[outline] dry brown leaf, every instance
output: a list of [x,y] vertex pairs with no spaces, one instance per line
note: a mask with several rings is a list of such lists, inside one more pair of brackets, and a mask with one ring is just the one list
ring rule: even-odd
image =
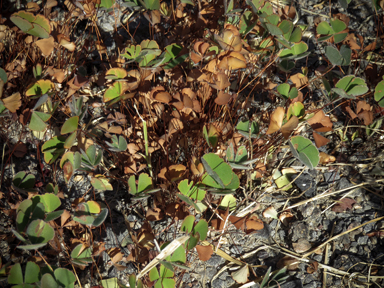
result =
[[264,224],[262,220],[261,220],[255,216],[250,216],[246,221],[246,233],[249,234],[255,231],[261,230],[264,228]]
[[342,198],[341,200],[337,201],[337,204],[332,207],[332,211],[335,212],[339,213],[344,212],[349,209],[350,210],[352,210],[353,206],[356,202],[355,200],[345,197],[347,198]]
[[241,38],[239,32],[236,27],[230,24],[226,24],[224,29],[220,35],[215,35],[215,39],[224,50],[236,51],[238,52],[242,50],[242,43]]
[[26,6],[26,11],[29,12],[38,12],[36,11],[40,10],[40,8],[38,4],[33,2],[28,2]]
[[362,119],[365,125],[370,125],[373,121],[373,113],[371,108],[372,108],[367,102],[363,101],[359,101],[357,104],[356,110],[359,119]]
[[308,84],[308,78],[304,75],[302,73],[298,73],[294,75],[293,75],[289,78],[293,83],[294,85],[295,83],[296,88],[299,88],[303,86]]
[[180,119],[174,118],[169,122],[169,125],[168,134],[171,135],[175,133],[184,129],[184,127],[183,123]]
[[280,269],[286,266],[289,266],[286,268],[290,271],[292,271],[298,269],[299,261],[296,259],[289,256],[285,256],[279,260],[276,265],[277,268]]
[[214,74],[213,77],[214,84],[211,84],[212,87],[218,90],[223,90],[229,86],[230,86],[230,83],[227,75],[223,73],[216,73],[218,74]]
[[163,86],[159,86],[153,89],[152,90],[150,94],[151,99],[164,103],[168,104],[172,99],[172,96],[167,92]]
[[331,163],[336,161],[336,158],[335,157],[328,154],[324,152],[320,152],[319,155],[320,158],[319,163],[322,164],[326,164]]
[[173,219],[177,220],[181,220],[188,216],[189,214],[188,210],[185,205],[178,203],[171,203],[167,205],[165,210],[165,214],[169,216]]
[[281,127],[281,131],[282,133],[284,138],[287,139],[288,139],[291,134],[297,126],[299,122],[299,119],[294,115]]
[[16,146],[13,151],[13,155],[19,158],[20,158],[24,157],[27,152],[27,147],[24,143],[20,142],[16,144]]
[[92,253],[93,256],[99,256],[102,252],[106,250],[105,246],[105,242],[93,242],[93,246]]
[[217,96],[214,101],[215,101],[216,104],[220,105],[224,105],[228,104],[232,97],[229,93],[225,93],[224,91],[219,91],[218,95]]
[[162,209],[154,207],[153,209],[149,208],[147,211],[146,215],[146,219],[149,221],[156,221],[160,220],[164,218],[164,214]]
[[317,133],[313,131],[313,135],[315,143],[317,148],[321,147],[329,143],[330,141],[330,140]]
[[49,56],[52,52],[54,48],[54,39],[51,35],[50,37],[45,39],[41,39],[35,42],[36,44],[40,49],[45,56]]
[[266,133],[267,135],[272,134],[280,129],[284,118],[285,111],[284,107],[277,107],[270,117],[270,124]]
[[17,92],[6,98],[3,98],[2,100],[4,104],[4,105],[11,113],[15,113],[20,107],[22,103],[21,102],[21,97],[19,92]]
[[116,247],[106,250],[110,258],[112,263],[115,264],[123,259],[124,255],[125,254],[121,252],[120,248]]
[[308,120],[307,121],[315,131],[321,132],[325,132],[332,131],[332,127],[333,125],[331,121],[329,116],[326,116],[322,109],[320,111],[316,113],[313,117]]
[[311,262],[309,266],[307,268],[307,272],[310,274],[312,274],[318,270],[318,262],[314,261],[312,262]]
[[236,228],[241,230],[244,231],[245,231],[246,227],[245,226],[245,219],[246,221],[245,217],[229,216],[229,221],[231,221],[231,222]]
[[290,222],[294,220],[294,216],[291,212],[285,211],[286,212],[282,212],[279,216],[279,220],[286,226],[288,226]]
[[193,174],[193,175],[198,176],[202,175],[203,171],[204,173],[204,168],[202,163],[194,156],[192,156],[191,163],[190,167]]
[[211,224],[214,229],[218,230],[222,230],[224,227],[224,225],[229,213],[229,212],[228,208],[227,210],[217,210],[217,214],[223,219],[218,218],[211,220]]
[[211,245],[206,246],[200,245],[196,245],[196,247],[195,247],[198,254],[200,260],[203,261],[208,261],[211,257],[213,253],[213,249]]

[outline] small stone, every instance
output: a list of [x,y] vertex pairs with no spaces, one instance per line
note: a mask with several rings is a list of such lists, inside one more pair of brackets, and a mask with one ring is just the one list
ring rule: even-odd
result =
[[307,238],[308,236],[308,228],[306,224],[302,222],[295,222],[297,223],[293,223],[292,227],[290,228],[289,233],[291,236],[293,242],[296,242],[298,239],[303,238]]
[[216,279],[212,282],[212,287],[218,287],[216,288],[226,287],[225,284],[226,283],[222,280],[218,278]]
[[322,287],[322,283],[318,281],[314,281],[310,283],[303,286],[301,287],[306,288],[315,288]]
[[357,243],[360,245],[367,245],[367,244],[369,237],[367,236],[362,236],[357,239]]

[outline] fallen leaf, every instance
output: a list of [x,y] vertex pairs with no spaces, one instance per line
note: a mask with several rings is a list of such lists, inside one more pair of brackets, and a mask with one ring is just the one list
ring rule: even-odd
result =
[[286,226],[288,226],[290,222],[294,220],[294,216],[291,212],[285,211],[286,212],[282,212],[279,216],[279,220]]
[[312,274],[318,270],[318,262],[315,261],[311,263],[310,264],[307,268],[307,272],[310,274]]
[[53,51],[54,47],[54,39],[51,35],[50,37],[45,39],[41,39],[35,42],[36,44],[40,49],[45,56],[49,56]]
[[112,263],[115,264],[123,259],[124,255],[125,254],[121,252],[120,248],[116,247],[106,250],[110,258]]
[[154,207],[153,209],[149,208],[147,211],[146,215],[146,219],[149,221],[155,221],[160,220],[164,218],[164,214],[162,209]]
[[3,102],[5,107],[12,113],[15,113],[20,107],[22,103],[21,101],[21,97],[19,92],[17,92],[6,98],[2,99]]
[[338,203],[332,207],[332,211],[338,213],[345,212],[347,209],[352,210],[353,206],[356,202],[356,201],[350,198],[344,198],[336,202]]
[[319,155],[320,158],[319,163],[322,164],[326,164],[331,163],[336,161],[336,158],[335,157],[328,154],[324,152],[320,152]]
[[243,217],[231,216],[233,215],[229,216],[229,221],[238,229],[242,229],[240,230],[245,231],[245,219],[246,221],[245,217]]
[[330,140],[315,132],[313,132],[313,135],[315,143],[317,148],[321,147],[329,143],[330,141]]
[[211,224],[214,229],[217,230],[222,230],[224,227],[224,225],[229,213],[229,209],[225,210],[217,210],[217,212],[219,215],[223,220],[222,220],[219,218],[218,218],[211,220]]
[[249,267],[248,265],[244,265],[239,269],[231,274],[232,278],[239,284],[243,284],[248,282],[248,278],[250,274],[249,271]]
[[264,224],[262,220],[261,220],[255,216],[252,216],[246,220],[246,233],[249,234],[255,231],[261,230],[264,228]]
[[280,269],[286,266],[289,271],[292,271],[298,269],[298,266],[300,261],[296,259],[289,256],[285,256],[279,260],[276,265],[277,268]]
[[332,131],[332,127],[333,125],[330,119],[330,117],[326,116],[324,112],[321,109],[320,111],[316,113],[313,117],[308,120],[307,121],[315,131],[322,132]]
[[268,218],[278,219],[277,214],[278,214],[276,210],[273,206],[270,206],[264,210],[263,213],[263,217]]
[[280,129],[284,118],[285,110],[283,107],[277,107],[270,117],[270,124],[266,133],[267,135],[272,134]]
[[203,261],[208,261],[211,257],[213,253],[213,249],[211,245],[205,246],[200,245],[196,245],[196,247],[195,247],[198,254],[200,260]]

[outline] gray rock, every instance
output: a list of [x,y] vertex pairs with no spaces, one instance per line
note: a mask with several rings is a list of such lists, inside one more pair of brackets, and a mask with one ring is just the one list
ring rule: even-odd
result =
[[225,261],[222,257],[215,255],[214,255],[205,263],[209,266],[213,266],[216,267],[221,265],[225,263]]
[[225,282],[221,279],[218,278],[216,279],[212,282],[212,287],[216,287],[219,288],[224,287],[222,288],[226,287],[225,284]]
[[319,281],[314,281],[310,283],[303,286],[301,287],[306,288],[318,288],[322,287],[322,283]]
[[312,197],[316,195],[316,182],[314,178],[309,174],[303,174],[294,181],[294,182],[300,191],[301,192],[307,191],[305,193],[306,198],[307,197]]
[[293,280],[295,281],[290,281],[280,285],[281,288],[302,288],[303,286],[301,282],[301,280]]
[[369,237],[367,236],[360,236],[359,238],[358,236],[357,243],[360,245],[367,245],[367,244]]
[[300,222],[294,222],[289,231],[289,233],[291,237],[292,242],[296,242],[298,239],[303,238],[307,238],[308,236],[308,226],[306,223]]

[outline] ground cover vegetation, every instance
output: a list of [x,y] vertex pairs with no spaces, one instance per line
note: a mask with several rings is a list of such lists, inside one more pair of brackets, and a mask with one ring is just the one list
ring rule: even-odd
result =
[[[349,17],[342,13],[333,13],[333,7],[342,7],[346,12],[351,1],[328,2],[330,15],[321,15],[311,30],[301,19],[295,2],[255,0],[238,1],[174,0],[132,0],[116,2],[112,0],[48,0],[41,2],[2,2],[0,24],[0,116],[2,152],[1,189],[2,213],[11,219],[10,229],[0,238],[9,244],[13,257],[0,256],[0,278],[8,285],[15,287],[73,287],[97,283],[98,287],[181,287],[181,278],[194,261],[208,261],[215,253],[239,268],[230,274],[239,287],[279,285],[287,279],[289,266],[300,258],[307,258],[327,243],[284,260],[284,268],[273,271],[265,265],[252,265],[221,250],[223,237],[233,225],[246,237],[263,230],[270,220],[277,219],[284,226],[295,218],[294,205],[304,198],[295,191],[294,179],[306,170],[344,161],[338,149],[359,138],[367,142],[379,139],[383,120],[384,94],[384,72],[380,63],[382,53],[383,1],[372,1],[376,27],[376,37],[366,39],[349,28]],[[109,196],[121,202],[119,211],[125,215],[128,233],[119,247],[107,248],[100,235],[114,211],[106,200]],[[123,271],[126,267],[121,263],[133,263],[136,270],[125,279],[101,277],[103,255],[109,255],[109,264]],[[293,197],[289,205],[276,210],[272,203],[261,210],[259,203],[266,194]],[[169,220],[163,229],[172,230],[173,239],[164,239],[154,228],[154,223]],[[110,33],[102,32],[100,14],[114,19]],[[28,156],[38,163],[32,172],[21,164]],[[338,213],[349,209],[353,203],[344,199],[336,206]],[[131,214],[140,215],[142,220],[139,228],[128,219]],[[345,120],[345,126],[334,129],[338,112]],[[321,268],[315,260],[308,264],[313,271]],[[80,276],[85,270],[90,278],[86,284]],[[80,182],[88,183],[88,189],[80,190]]]

